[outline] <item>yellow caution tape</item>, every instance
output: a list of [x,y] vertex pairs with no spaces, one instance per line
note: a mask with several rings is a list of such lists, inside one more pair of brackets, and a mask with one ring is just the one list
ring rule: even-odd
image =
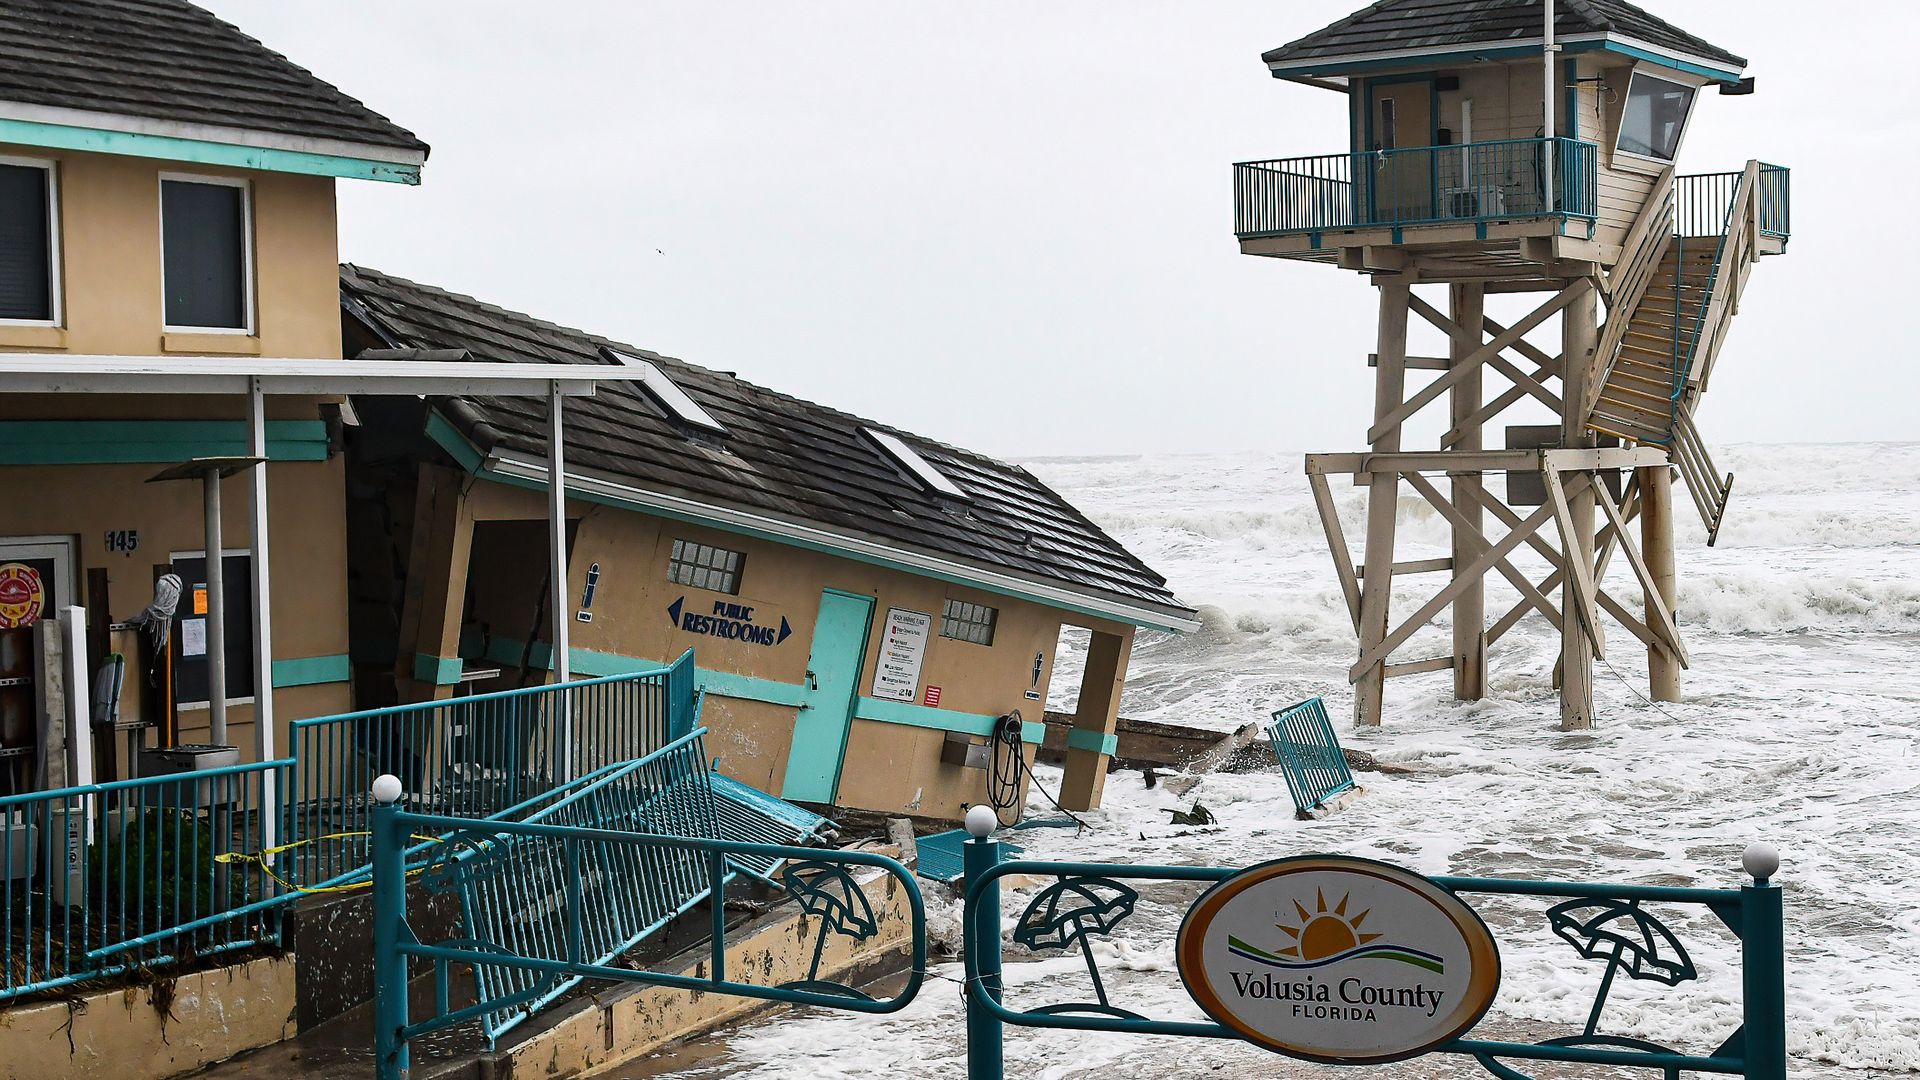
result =
[[[315,843],[371,836],[367,830],[327,834],[263,849],[257,852],[230,852],[215,854],[214,861],[221,864],[250,863],[257,865],[261,872],[286,889],[306,894],[325,894],[349,892],[370,888],[372,884],[371,880],[328,886],[311,887],[295,884],[276,873],[267,861],[270,856]],[[445,842],[439,837],[423,835],[410,835],[409,840],[437,844]],[[424,871],[427,867],[421,866],[406,871],[407,876],[411,877]]]

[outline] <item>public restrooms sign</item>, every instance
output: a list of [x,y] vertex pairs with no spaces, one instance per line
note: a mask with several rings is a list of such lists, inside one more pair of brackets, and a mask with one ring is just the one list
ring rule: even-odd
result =
[[1424,877],[1384,863],[1349,857],[1306,856],[1259,864],[1218,883],[1193,905],[1182,924],[1176,948],[1180,973],[1194,999],[1214,1019],[1267,1049],[1310,1060],[1341,1065],[1399,1061],[1425,1053],[1471,1030],[1491,1005],[1500,981],[1500,959],[1491,933],[1471,908]]

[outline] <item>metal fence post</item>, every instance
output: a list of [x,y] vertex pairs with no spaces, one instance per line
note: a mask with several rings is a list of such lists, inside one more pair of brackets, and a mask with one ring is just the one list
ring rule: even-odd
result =
[[[974,916],[964,930],[976,959],[977,977],[983,989],[997,1002],[1002,991],[1000,888],[997,879],[981,890]],[[968,1080],[1004,1080],[1003,1026],[999,1019],[987,1013],[967,986],[966,1005],[968,1058]],[[964,824],[973,838],[962,845],[966,892],[970,892],[974,882],[1001,862],[1001,844],[990,835],[998,820],[990,807],[976,805],[969,810]]]
[[1771,845],[1753,844],[1743,853],[1742,866],[1755,880],[1742,888],[1741,921],[1744,1029],[1745,1036],[1743,1052],[1748,1080],[1787,1080],[1782,889],[1769,880],[1779,869],[1779,854]]
[[374,805],[371,812],[372,932],[375,991],[374,1018],[377,1080],[406,1080],[409,1069],[408,1048],[400,1033],[408,1021],[408,987],[406,959],[397,951],[406,922],[405,836],[397,817],[403,788],[398,778],[388,773],[375,778],[372,787]]

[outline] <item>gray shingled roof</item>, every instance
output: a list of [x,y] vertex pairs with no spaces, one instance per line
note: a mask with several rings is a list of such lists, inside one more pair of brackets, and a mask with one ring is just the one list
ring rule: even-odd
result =
[[[1501,43],[1539,37],[1544,15],[1542,0],[1382,0],[1322,29],[1263,54],[1263,61],[1292,63],[1399,50]],[[1556,35],[1611,32],[1662,47],[1743,68],[1745,59],[1711,44],[1623,0],[1556,0]]]
[[[571,399],[567,407],[567,463],[654,492],[685,497],[839,532],[1188,620],[1194,616],[1167,588],[1165,580],[1024,469],[664,356],[361,267],[342,266],[343,305],[389,348],[465,349],[476,359],[525,363],[604,364],[603,347],[653,362],[728,430],[725,436],[691,436],[637,387],[606,383],[595,396]],[[546,405],[538,400],[469,398],[437,401],[435,408],[484,453],[503,449],[528,460],[545,460]],[[858,431],[865,426],[893,432],[971,496],[964,504],[935,497],[886,460]]]
[[0,0],[0,100],[425,151],[426,143],[209,12],[183,0]]

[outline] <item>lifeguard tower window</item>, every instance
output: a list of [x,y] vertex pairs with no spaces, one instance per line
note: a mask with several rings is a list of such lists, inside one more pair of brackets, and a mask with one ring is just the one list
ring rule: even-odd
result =
[[249,191],[245,182],[213,178],[164,177],[161,182],[162,262],[165,325],[171,329],[252,331],[251,240],[249,222]]
[[1674,161],[1696,91],[1693,87],[1635,71],[1631,81],[1616,147],[1618,151],[1666,162]]
[[[171,561],[172,572],[180,576],[183,586],[170,635],[169,647],[175,658],[175,702],[182,707],[205,706],[208,702],[207,624],[208,614],[206,560],[203,552],[175,553]],[[254,695],[251,553],[229,550],[223,556],[225,684],[228,703],[245,703]]]
[[991,646],[997,621],[997,610],[990,606],[974,604],[949,598],[945,601],[941,631],[941,637],[965,641],[985,646]]
[[735,595],[740,592],[740,581],[745,557],[743,553],[682,540],[675,539],[670,558],[667,578],[673,583],[695,588]]
[[0,322],[15,321],[49,323],[56,321],[55,224],[55,193],[52,164],[0,157]]

